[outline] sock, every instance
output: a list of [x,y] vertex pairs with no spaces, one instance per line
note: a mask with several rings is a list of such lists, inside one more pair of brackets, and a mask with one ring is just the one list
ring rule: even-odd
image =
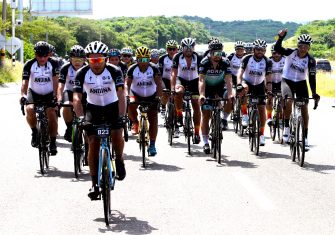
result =
[[243,115],[246,115],[247,113],[247,105],[241,105],[241,111]]
[[182,117],[182,109],[178,109],[180,110],[176,110],[177,114],[178,117]]
[[305,138],[307,138],[308,134],[308,128],[305,128]]
[[289,119],[285,119],[285,121],[284,122],[286,123],[284,123],[285,127],[289,127]]
[[204,144],[208,144],[209,143],[208,139],[209,141],[208,135],[202,135],[202,137]]
[[265,127],[260,127],[260,135],[264,135],[264,131]]
[[32,130],[32,133],[37,133],[37,128],[35,127],[30,129]]
[[155,140],[150,140],[150,146],[155,146]]
[[272,118],[272,110],[267,110],[267,119],[268,119]]
[[223,112],[223,119],[226,120],[227,120],[227,119],[229,115],[229,113]]

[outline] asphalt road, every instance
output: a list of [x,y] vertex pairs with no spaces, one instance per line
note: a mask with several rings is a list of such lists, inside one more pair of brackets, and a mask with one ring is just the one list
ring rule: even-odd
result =
[[[193,156],[187,156],[186,142],[183,137],[176,139],[173,147],[167,146],[167,136],[163,126],[159,128],[157,144],[158,156],[149,159],[148,169],[141,168],[140,152],[133,136],[126,145],[125,152],[127,176],[123,182],[116,182],[115,189],[112,193],[112,216],[110,228],[104,224],[102,201],[91,202],[87,196],[90,185],[90,178],[86,169],[78,180],[74,178],[73,167],[73,158],[68,145],[60,135],[58,140],[59,154],[50,158],[50,170],[46,176],[39,175],[38,151],[30,146],[30,130],[20,111],[19,100],[19,85],[12,85],[0,88],[0,105],[2,109],[0,117],[0,155],[1,159],[0,170],[1,189],[0,196],[0,234],[97,234],[102,233],[137,234],[335,234],[335,150],[334,145],[335,121],[335,111],[333,99],[322,98],[318,110],[314,112],[310,106],[310,122],[309,141],[312,149],[306,154],[305,168],[301,168],[290,160],[289,147],[271,141],[268,137],[259,157],[250,153],[248,146],[248,139],[239,137],[231,131],[224,132],[223,152],[224,156],[223,164],[219,165],[209,156],[202,153],[202,145],[192,146]],[[59,133],[63,136],[65,129],[64,121],[60,119]],[[265,135],[269,136],[268,128]]]

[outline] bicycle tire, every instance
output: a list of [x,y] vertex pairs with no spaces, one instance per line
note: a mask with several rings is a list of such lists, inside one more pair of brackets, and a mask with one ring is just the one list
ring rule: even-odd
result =
[[254,148],[254,136],[253,138],[255,131],[253,121],[253,119],[250,119],[249,128],[248,134],[249,138],[249,147],[251,152],[253,152]]
[[40,121],[37,122],[38,138],[38,142],[39,156],[39,160],[40,172],[43,176],[45,174],[45,170],[44,167],[45,163],[44,158],[45,150],[45,146],[43,146],[43,138],[42,129],[44,128],[42,122]]
[[259,154],[260,138],[260,120],[259,115],[257,110],[256,113],[254,115],[254,123],[255,127],[254,138],[254,152],[257,157]]
[[295,125],[293,117],[291,115],[290,122],[290,132],[289,141],[290,147],[291,159],[294,163],[295,162],[296,156],[296,142],[295,138],[296,138],[294,133],[295,133],[296,129],[295,131]]
[[241,99],[237,98],[234,103],[233,120],[233,125],[235,133],[237,133],[239,129],[239,125],[240,115],[241,117],[240,112],[240,100]]
[[221,164],[221,148],[222,138],[221,140],[222,133],[221,120],[220,116],[220,112],[218,111],[217,111],[216,115],[215,119],[216,117],[215,125],[216,123],[216,147],[218,158],[217,156],[218,164]]
[[103,201],[104,215],[106,226],[109,226],[110,212],[110,190],[111,192],[110,183],[110,179],[108,165],[107,161],[109,160],[109,157],[107,153],[106,149],[102,149],[103,162],[102,167],[102,178],[101,183],[102,195]]
[[276,111],[275,110],[275,114],[273,118],[272,125],[269,126],[270,132],[270,136],[273,142],[274,141],[275,141],[276,136],[277,132],[278,122],[277,116],[278,116]]
[[146,167],[146,131],[145,122],[144,118],[141,118],[141,122],[140,137],[140,144],[142,156],[142,164],[145,169]]
[[173,104],[171,103],[169,103],[168,106],[167,115],[168,115],[166,123],[168,130],[168,141],[170,145],[171,147],[173,143],[173,135],[175,124],[174,119],[175,121],[175,109]]
[[296,143],[297,151],[296,149],[298,161],[300,167],[303,167],[305,156],[305,132],[304,123],[302,117],[300,116],[297,121],[296,141]]
[[73,128],[74,136],[73,134],[72,144],[74,159],[74,170],[75,178],[78,178],[79,174],[78,163],[77,165],[78,160],[77,159],[79,158],[78,153],[79,148],[78,131],[77,125],[74,125]]
[[216,145],[217,143],[216,139],[215,126],[215,122],[213,121],[211,121],[210,131],[212,132],[210,133],[211,139],[211,150],[213,154],[213,158],[216,159],[217,154],[216,147],[217,149]]
[[191,129],[191,121],[192,123],[190,111],[191,110],[187,109],[185,115],[185,124],[187,132],[186,134],[187,136],[188,154],[191,155],[191,134],[192,136]]
[[129,137],[128,130],[128,126],[127,121],[124,125],[123,129],[124,131],[124,141],[127,142],[128,142]]

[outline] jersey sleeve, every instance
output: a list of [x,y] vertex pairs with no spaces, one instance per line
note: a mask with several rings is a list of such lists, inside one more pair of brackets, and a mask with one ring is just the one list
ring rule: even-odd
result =
[[52,67],[52,76],[55,76],[59,75],[59,65],[58,61],[55,60],[50,58],[49,61],[51,63]]
[[83,93],[83,88],[85,77],[86,74],[89,68],[89,66],[85,66],[80,69],[79,70],[76,75],[74,82],[73,88],[73,92],[82,93]]
[[130,66],[127,72],[127,76],[129,79],[133,79],[133,74],[134,70],[137,65],[135,64],[134,64]]
[[228,59],[224,58],[222,59],[224,66],[225,64],[226,74],[227,75],[231,75],[232,74],[230,65],[230,61]]
[[265,56],[266,64],[266,68],[265,75],[273,74],[272,73],[272,61],[266,57]]
[[162,75],[161,74],[161,73],[158,66],[153,64],[152,63],[152,68],[154,73],[154,77]]
[[208,66],[206,66],[209,61],[207,57],[206,57],[200,62],[199,69],[199,75],[206,75],[208,68]]
[[243,70],[245,70],[249,61],[249,59],[250,59],[252,55],[246,55],[248,56],[244,56],[241,61],[241,65],[240,65]]
[[22,80],[29,80],[30,77],[32,64],[37,60],[34,59],[32,60],[30,60],[26,62],[23,68]]
[[282,55],[287,56],[291,54],[294,50],[290,48],[285,48],[282,46],[282,42],[283,38],[279,38],[276,42],[274,46],[274,50]]
[[111,74],[114,81],[117,92],[119,90],[123,90],[124,86],[124,80],[123,75],[121,69],[115,66],[109,65],[107,68]]
[[160,71],[161,75],[163,73],[164,61],[164,60],[166,56],[164,56],[166,55],[162,56],[159,58],[158,67]]
[[68,72],[69,66],[72,64],[68,63],[64,65],[63,65],[60,70],[60,76],[58,82],[64,84],[66,83],[66,80]]
[[176,54],[173,58],[172,68],[177,69],[179,65],[179,59],[182,53],[180,52]]

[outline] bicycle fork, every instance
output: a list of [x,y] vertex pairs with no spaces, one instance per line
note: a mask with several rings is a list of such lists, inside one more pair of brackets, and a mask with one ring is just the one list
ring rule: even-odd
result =
[[[101,179],[101,175],[103,168],[102,170],[103,159],[104,156],[102,154],[103,148],[108,154],[106,155],[111,156],[110,149],[105,147],[101,147],[99,151],[99,155],[98,178],[98,185],[99,189],[101,186],[100,177]],[[109,173],[110,186],[112,190],[114,189],[113,180],[114,175],[115,176],[115,164],[113,160],[109,159],[107,159],[107,166],[108,172],[112,173],[110,175]],[[111,163],[111,161],[113,163],[113,167]]]

